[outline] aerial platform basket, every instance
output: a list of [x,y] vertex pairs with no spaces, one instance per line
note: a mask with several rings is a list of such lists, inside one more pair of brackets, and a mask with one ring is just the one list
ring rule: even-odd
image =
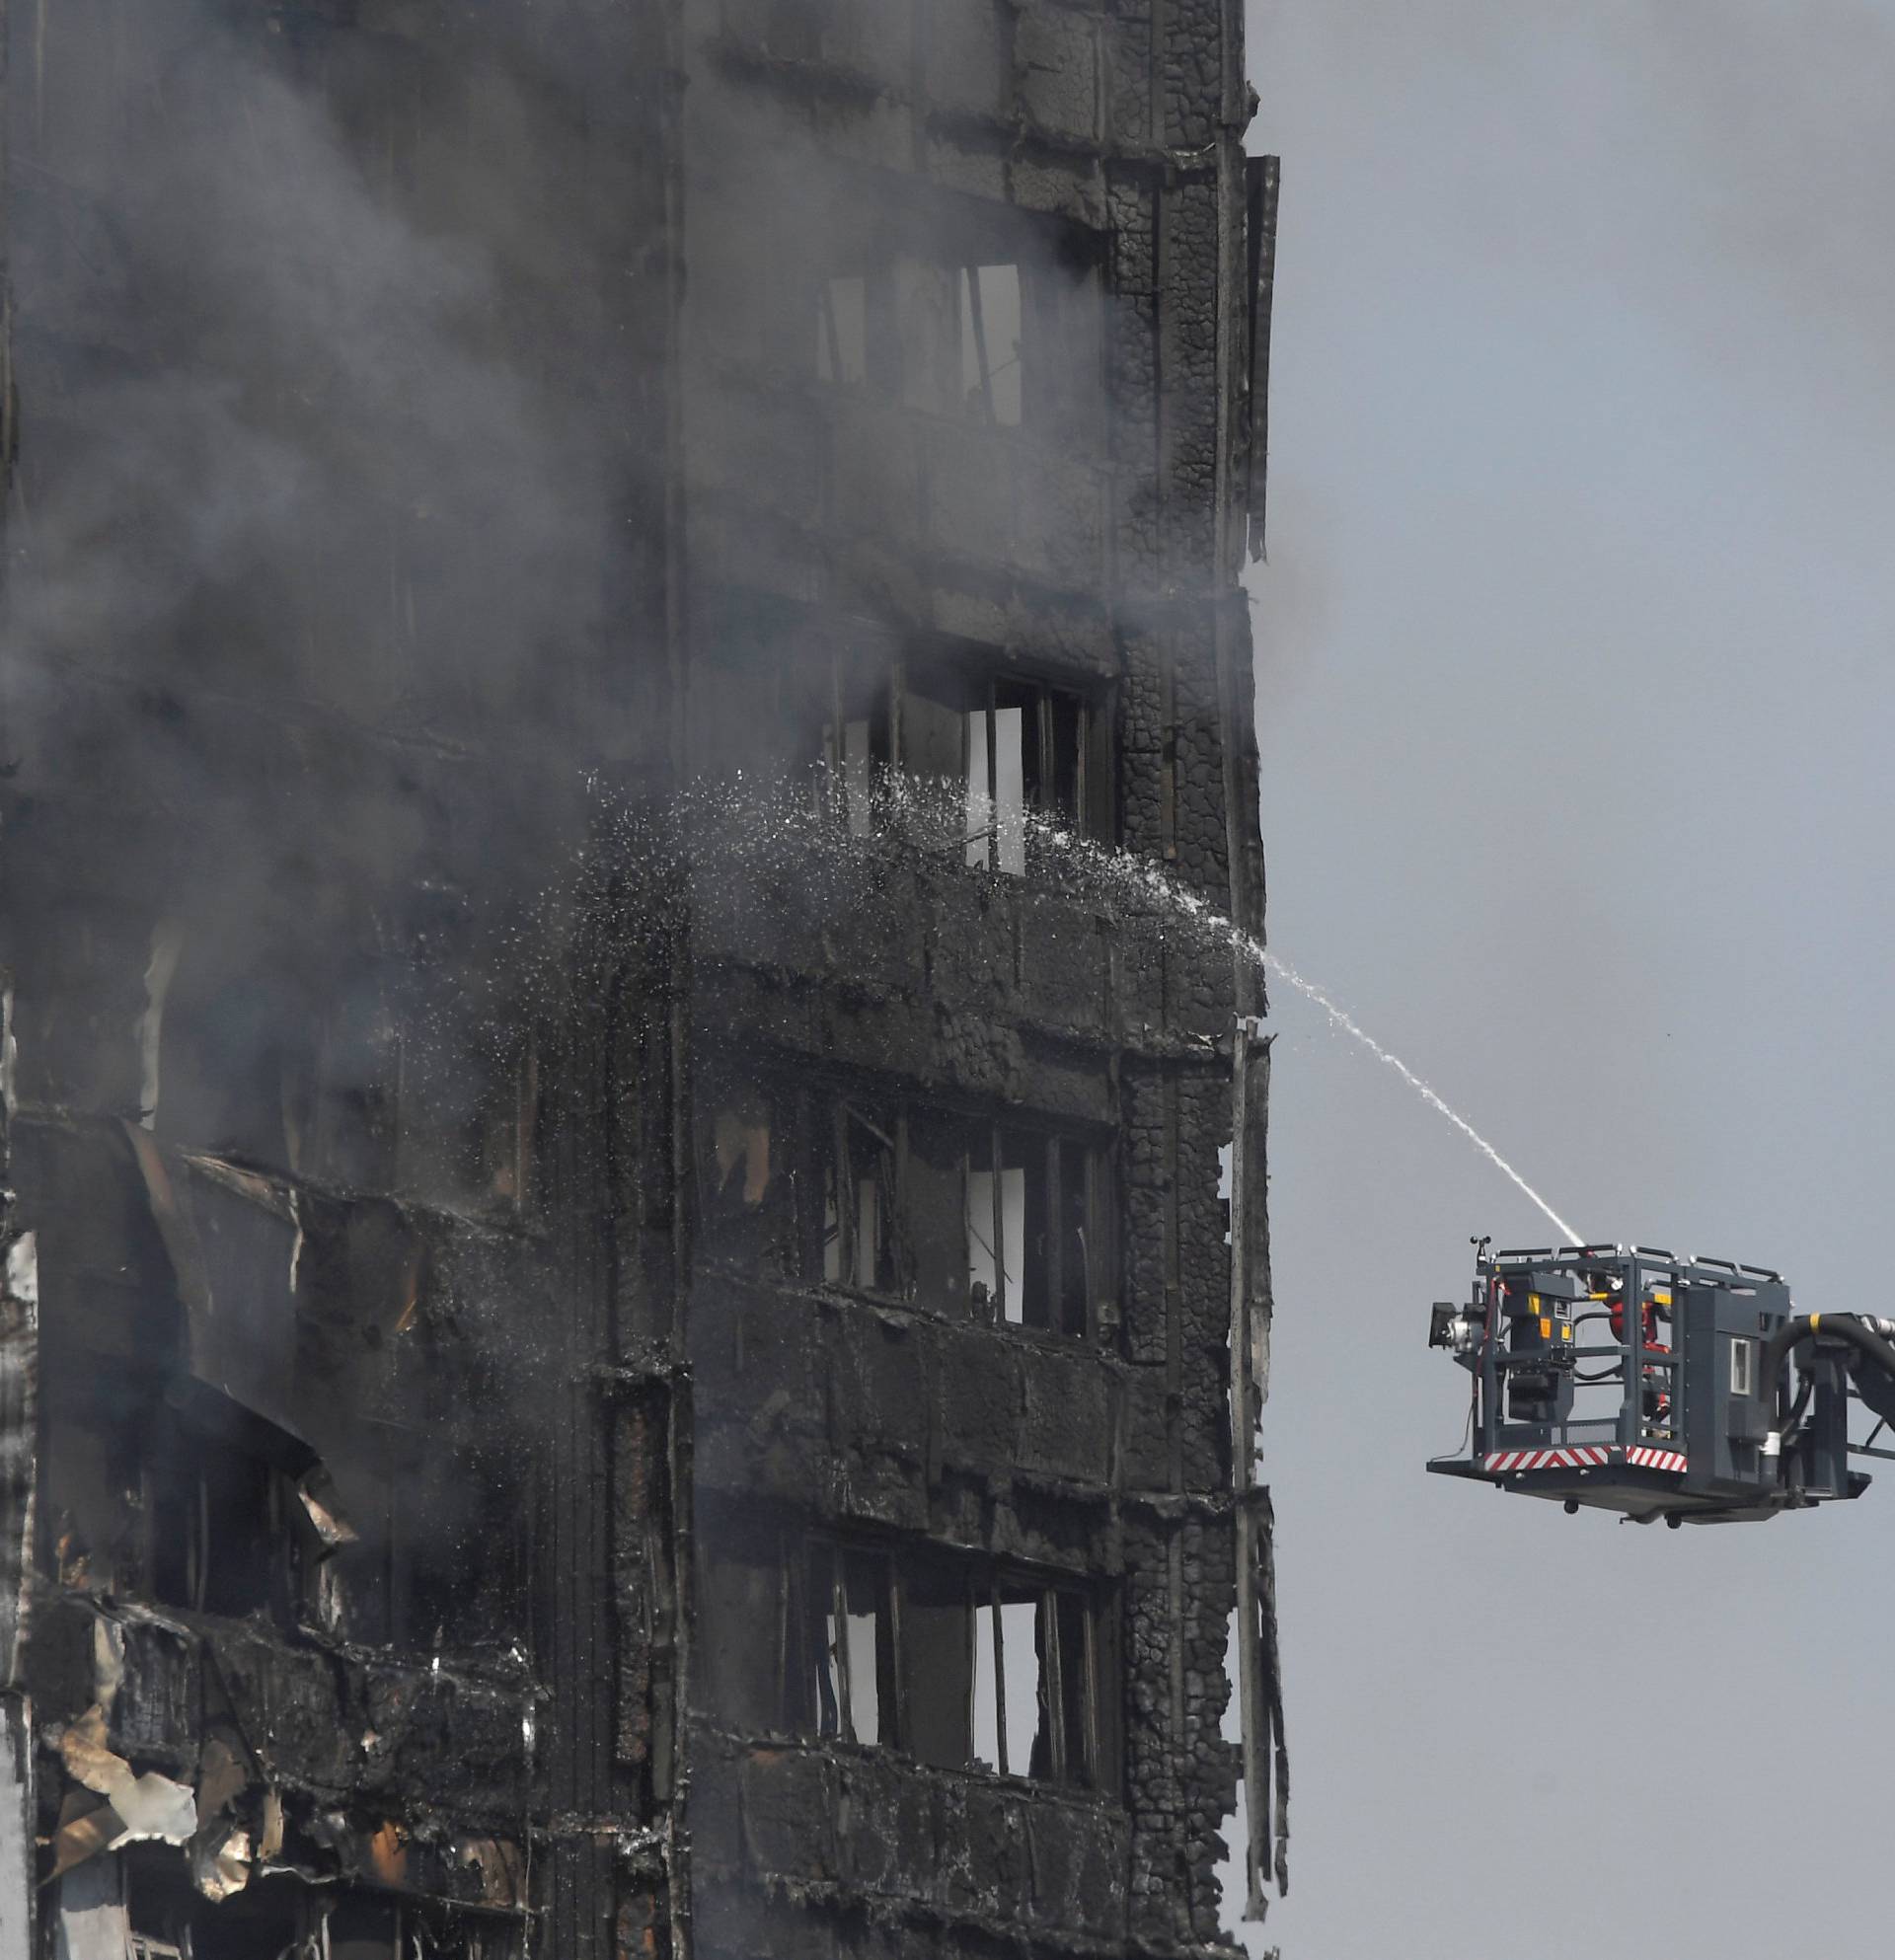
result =
[[[1492,1251],[1480,1240],[1469,1304],[1436,1303],[1431,1312],[1429,1344],[1447,1350],[1472,1378],[1466,1454],[1432,1459],[1429,1470],[1652,1523],[1751,1521],[1861,1494],[1870,1478],[1849,1468],[1850,1455],[1895,1457],[1872,1444],[1895,1413],[1895,1353],[1884,1338],[1889,1323],[1839,1315],[1798,1319],[1782,1276],[1770,1269],[1619,1244]],[[1863,1444],[1850,1442],[1852,1398],[1886,1418]]]

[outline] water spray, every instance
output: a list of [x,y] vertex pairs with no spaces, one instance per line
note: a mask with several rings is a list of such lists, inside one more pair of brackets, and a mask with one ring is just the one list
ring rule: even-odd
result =
[[[777,885],[787,880],[817,885],[839,900],[862,880],[903,874],[883,847],[897,836],[926,856],[962,864],[983,814],[957,782],[919,783],[899,770],[878,770],[870,784],[837,770],[819,773],[816,785],[698,782],[671,799],[673,827],[653,826],[645,812],[618,803],[603,783],[590,783],[604,838],[650,860],[690,858],[702,866],[723,859]],[[1053,816],[1033,809],[1005,809],[985,816],[987,829],[1012,838],[1016,852],[1063,862],[1102,902],[1160,911],[1231,949],[1236,956],[1280,978],[1321,1010],[1331,1024],[1364,1048],[1449,1122],[1555,1227],[1565,1244],[1584,1242],[1505,1158],[1427,1082],[1368,1033],[1338,1003],[1154,860],[1078,835]]]
[[1577,1245],[1584,1242],[1507,1161],[1426,1082],[1372,1037],[1325,992],[1271,952],[1260,951],[1261,963],[1322,1009],[1331,1024],[1364,1046],[1375,1058],[1393,1070],[1434,1109],[1462,1132],[1488,1160],[1510,1179],[1558,1230],[1564,1244]]
[[1267,949],[1261,941],[1217,911],[1201,896],[1184,888],[1156,862],[1085,840],[1031,812],[1026,823],[1036,844],[1058,848],[1065,856],[1121,890],[1151,898],[1228,942],[1239,955],[1279,977],[1321,1009],[1331,1023],[1391,1069],[1429,1105],[1452,1124],[1554,1225],[1566,1244],[1583,1244],[1576,1233],[1487,1140],[1419,1076],[1374,1038],[1325,991]]

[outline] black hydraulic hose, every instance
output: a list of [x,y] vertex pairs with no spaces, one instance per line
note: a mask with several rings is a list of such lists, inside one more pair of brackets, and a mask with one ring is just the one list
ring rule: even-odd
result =
[[[1895,1322],[1849,1314],[1800,1317],[1787,1320],[1772,1334],[1763,1351],[1761,1382],[1774,1397],[1781,1367],[1791,1349],[1810,1338],[1829,1337],[1852,1345],[1895,1382],[1895,1343],[1887,1336],[1895,1330]],[[1774,1427],[1764,1444],[1764,1455],[1771,1458],[1780,1454],[1783,1431]]]
[[1813,1377],[1805,1375],[1798,1387],[1785,1414],[1777,1425],[1784,1439],[1792,1436],[1796,1431],[1807,1409],[1813,1390]]

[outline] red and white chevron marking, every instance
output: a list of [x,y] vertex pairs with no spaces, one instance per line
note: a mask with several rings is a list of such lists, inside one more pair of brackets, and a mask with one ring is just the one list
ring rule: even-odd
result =
[[1604,1467],[1610,1462],[1611,1452],[1606,1447],[1575,1446],[1535,1451],[1517,1451],[1497,1453],[1486,1457],[1482,1463],[1482,1471],[1491,1474],[1557,1468]]
[[1674,1451],[1641,1446],[1630,1450],[1625,1454],[1628,1465],[1682,1474],[1689,1465],[1686,1456]]
[[1689,1465],[1686,1455],[1670,1450],[1640,1445],[1623,1453],[1604,1446],[1572,1446],[1561,1448],[1500,1452],[1483,1458],[1480,1469],[1486,1474],[1502,1474],[1553,1469],[1603,1468],[1618,1460],[1630,1466],[1683,1474]]

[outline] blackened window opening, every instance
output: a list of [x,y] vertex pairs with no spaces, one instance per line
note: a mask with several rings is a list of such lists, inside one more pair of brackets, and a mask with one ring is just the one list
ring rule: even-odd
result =
[[[1076,692],[1037,680],[996,677],[961,698],[958,778],[962,787],[966,865],[1023,876],[1034,852],[1028,818],[1038,817],[1075,834],[1102,838],[1108,835],[1110,759],[1105,720],[1099,704]],[[904,704],[908,718],[928,728],[932,739],[915,747],[916,774],[941,776],[945,759],[938,725],[947,709],[923,684],[912,687]]]
[[897,1246],[898,1192],[897,1183],[898,1144],[891,1128],[880,1126],[855,1102],[843,1101],[830,1111],[830,1150],[824,1165],[822,1239],[822,1278],[828,1283],[870,1292],[893,1293],[899,1289]]
[[893,280],[887,268],[877,267],[838,274],[819,281],[815,289],[816,324],[815,364],[817,378],[824,383],[847,388],[873,387],[889,393],[901,384],[901,364]]
[[796,367],[827,389],[869,393],[884,402],[996,430],[1017,430],[1071,453],[1096,452],[1105,424],[1104,308],[1100,242],[1095,234],[1037,219],[963,206],[889,225],[866,217],[861,234],[822,270],[800,280],[802,299],[790,301]]
[[1108,1142],[1069,1130],[1000,1123],[850,1093],[838,1093],[709,1070],[701,1083],[698,1159],[704,1255],[743,1271],[911,1304],[930,1312],[1081,1339],[1109,1339],[1116,1329],[1114,1174]]
[[893,1744],[897,1738],[897,1691],[890,1561],[885,1554],[848,1549],[822,1541],[808,1546],[803,1600],[804,1633],[802,1647],[810,1672],[801,1696],[805,1708],[812,1711],[815,1734],[871,1745]]
[[[1034,843],[1034,823],[1108,842],[1114,827],[1112,727],[1107,692],[994,670],[992,649],[937,650],[902,659],[886,646],[846,642],[827,651],[799,711],[816,813],[853,837],[876,835],[918,802],[926,836],[939,825],[959,828],[965,864],[1017,876],[1057,863],[1057,855]],[[890,773],[899,770],[905,793],[892,793]]]
[[236,1618],[265,1611],[293,1619],[316,1562],[294,1488],[272,1466],[203,1434],[166,1410],[158,1416],[139,1471],[146,1584],[154,1601],[186,1610]]
[[1022,423],[1023,409],[1022,341],[1023,330],[1022,284],[1019,265],[1012,264],[964,265],[957,269],[962,399],[980,418],[993,426],[1016,427]]
[[1104,1166],[1099,1150],[1060,1134],[995,1127],[974,1138],[968,1157],[964,1183],[969,1292],[976,1317],[1082,1337],[1099,1332],[1100,1318],[1096,1305],[1104,1282],[1101,1256]]
[[1117,1658],[1109,1601],[1095,1588],[932,1548],[909,1553],[857,1549],[818,1538],[792,1554],[783,1632],[785,1723],[793,1732],[899,1750],[939,1769],[976,1770],[1073,1787],[1112,1789],[1117,1781]]
[[830,661],[823,711],[816,787],[817,808],[853,836],[870,836],[878,826],[891,751],[891,672],[837,655]]

